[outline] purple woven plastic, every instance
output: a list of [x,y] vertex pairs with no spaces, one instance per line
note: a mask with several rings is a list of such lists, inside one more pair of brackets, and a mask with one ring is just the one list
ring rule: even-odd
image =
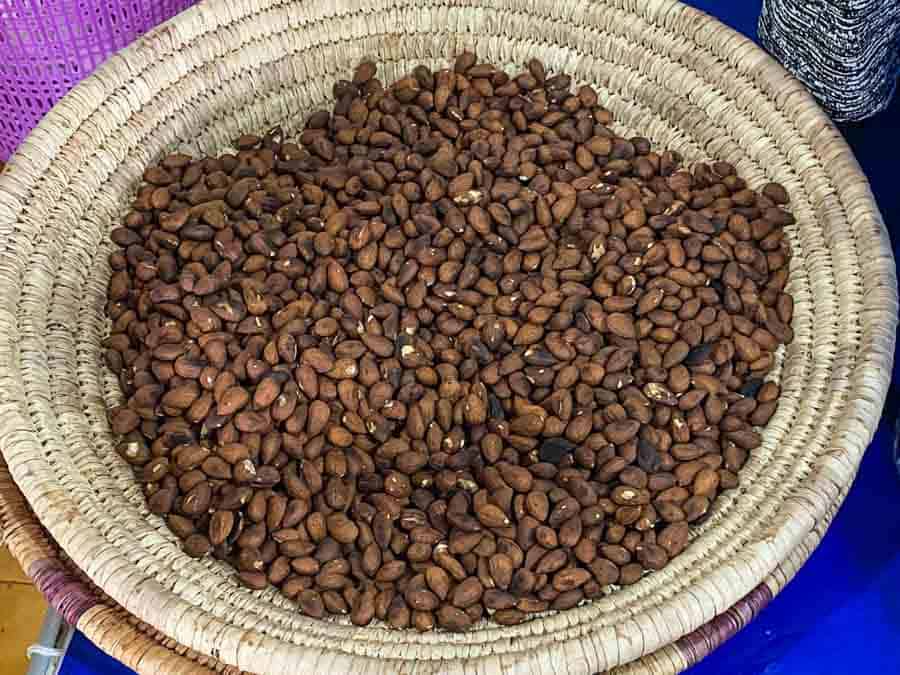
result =
[[17,146],[50,108],[74,85],[89,74],[108,57],[150,29],[193,4],[197,0],[0,0],[0,160],[8,159]]

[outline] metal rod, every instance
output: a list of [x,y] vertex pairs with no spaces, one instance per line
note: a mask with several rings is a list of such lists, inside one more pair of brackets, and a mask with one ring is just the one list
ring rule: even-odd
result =
[[54,609],[48,608],[44,618],[38,638],[38,642],[28,648],[28,654],[30,661],[26,675],[52,675],[57,672],[58,667],[62,660],[68,641],[70,630],[61,617]]

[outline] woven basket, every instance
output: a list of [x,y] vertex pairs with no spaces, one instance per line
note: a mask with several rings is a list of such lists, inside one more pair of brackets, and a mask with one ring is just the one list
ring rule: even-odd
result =
[[[103,66],[61,102],[22,145],[0,182],[0,449],[17,484],[44,528],[76,566],[110,598],[101,601],[84,585],[84,607],[113,602],[166,637],[219,662],[257,673],[346,673],[424,675],[535,673],[583,675],[617,668],[620,673],[672,673],[682,669],[748,618],[800,566],[842,499],[876,426],[890,376],[897,308],[896,279],[888,237],[864,177],[842,138],[802,87],[753,44],[710,18],[671,0],[601,0],[560,3],[549,0],[390,0],[317,3],[286,0],[209,0],[164,25]],[[238,586],[229,567],[211,560],[195,561],[184,555],[162,521],[149,515],[130,469],[116,456],[104,409],[122,398],[101,362],[109,230],[127,208],[146,164],[173,148],[195,153],[221,152],[240,131],[282,126],[296,132],[311,109],[327,102],[332,83],[367,55],[383,63],[387,80],[422,62],[437,66],[465,48],[476,49],[485,60],[518,67],[532,55],[595,86],[622,126],[695,160],[713,157],[733,162],[753,186],[774,179],[788,187],[798,224],[788,230],[794,256],[790,290],[795,298],[794,341],[782,356],[782,403],[742,475],[741,488],[723,495],[687,550],[663,570],[601,600],[513,627],[486,625],[464,634],[402,632],[306,619],[273,590],[253,592]],[[181,672],[178,664],[147,667],[146,672]]]

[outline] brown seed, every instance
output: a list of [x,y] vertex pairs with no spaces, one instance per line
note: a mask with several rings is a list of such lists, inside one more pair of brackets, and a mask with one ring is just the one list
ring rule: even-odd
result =
[[305,615],[315,618],[322,618],[325,612],[325,608],[320,594],[312,590],[303,590],[298,597],[299,605]]
[[680,521],[669,525],[661,530],[657,538],[657,544],[665,549],[670,557],[674,557],[684,550],[688,542],[689,529],[686,522]]
[[497,588],[507,590],[511,584],[514,567],[512,560],[507,556],[501,553],[492,556],[489,561],[489,567],[491,576]]
[[617,445],[624,444],[635,436],[639,430],[640,425],[637,421],[629,420],[630,421],[615,422],[606,426],[604,433],[609,441]]
[[183,548],[188,555],[195,558],[203,557],[212,551],[212,545],[208,538],[200,534],[192,534],[186,538],[183,544]]
[[684,504],[683,508],[688,522],[693,522],[703,517],[708,511],[710,503],[708,498],[701,496],[690,497]]
[[167,514],[172,510],[176,496],[176,491],[171,488],[162,488],[153,494],[148,500],[148,507],[151,512],[158,515],[163,515]]
[[707,468],[698,472],[694,478],[692,487],[694,494],[709,498],[713,498],[719,485],[719,476],[717,472],[712,469]]
[[212,499],[211,488],[208,482],[202,481],[193,487],[185,496],[183,500],[181,509],[184,514],[190,517],[198,516],[207,512]]
[[323,431],[330,417],[330,409],[324,401],[316,400],[310,403],[307,413],[307,423],[306,421],[307,433],[311,436],[315,436]]
[[534,571],[538,574],[549,574],[558,570],[564,566],[567,561],[567,556],[566,552],[560,549],[556,549],[547,552],[540,560]]
[[640,544],[637,549],[637,556],[641,564],[644,568],[654,570],[662,569],[668,561],[668,554],[665,548],[659,545],[653,544]]
[[773,400],[767,402],[761,403],[751,414],[749,418],[750,423],[756,426],[765,426],[774,414],[777,408],[777,401]]
[[385,582],[395,581],[402,576],[406,569],[406,563],[401,560],[395,560],[384,564],[376,575],[376,581]]
[[437,612],[436,616],[439,625],[446,630],[458,632],[466,630],[472,625],[472,621],[465,612],[450,605],[443,605]]
[[789,200],[788,194],[784,187],[776,183],[769,183],[762,187],[762,193],[777,204],[786,204]]
[[609,329],[615,336],[629,339],[635,337],[635,329],[633,319],[628,315],[621,313],[613,313],[607,316],[607,325]]
[[327,527],[329,535],[341,544],[349,544],[355,541],[359,533],[359,528],[344,513],[335,513],[327,517]]
[[476,509],[476,515],[478,519],[484,526],[489,528],[504,527],[510,524],[510,520],[500,508],[492,504],[486,503]]
[[631,585],[637,582],[643,574],[643,567],[638,563],[631,563],[621,568],[618,583],[624,586]]
[[527,615],[523,612],[515,608],[498,610],[492,617],[498,624],[508,626],[516,625],[521,623],[527,619]]
[[141,419],[135,412],[128,408],[118,408],[112,415],[111,420],[111,426],[114,433],[120,435],[125,435],[136,429],[140,425]]
[[728,438],[736,445],[746,450],[751,450],[760,446],[762,441],[760,434],[754,431],[747,429],[743,430],[735,431],[728,433]]
[[196,529],[193,521],[188,518],[175,514],[169,514],[167,517],[167,522],[170,528],[179,538],[184,539],[195,533]]
[[473,605],[480,600],[484,589],[480,581],[474,577],[469,577],[455,587],[452,592],[450,598],[451,603],[455,606],[464,609]]
[[291,561],[291,565],[294,570],[298,574],[305,576],[312,576],[317,574],[320,570],[320,562],[314,558],[308,557],[301,557],[299,558],[295,558]]
[[[324,591],[321,595],[326,610],[332,614],[347,614],[350,610],[346,600],[341,594],[336,591]],[[358,601],[360,594],[356,593],[352,599],[354,602]]]
[[528,414],[513,419],[510,424],[510,432],[514,434],[533,437],[540,435],[544,427],[544,417],[534,414]]
[[497,610],[509,609],[515,607],[517,600],[516,596],[511,593],[497,589],[487,589],[483,596],[483,601],[486,609]]
[[241,571],[238,576],[241,582],[246,586],[254,590],[262,590],[268,586],[268,579],[265,573],[261,572],[245,571]]
[[591,576],[587,570],[580,568],[567,568],[556,573],[553,577],[552,585],[555,590],[561,592],[568,592],[581,586],[587,582]]
[[440,567],[432,565],[427,568],[425,574],[426,583],[430,589],[441,601],[446,600],[449,593],[451,583],[450,578],[446,572]]
[[750,338],[737,333],[733,337],[734,345],[738,356],[745,361],[749,363],[756,361],[760,357],[762,353],[759,345]]
[[609,560],[605,558],[599,557],[594,560],[589,566],[594,579],[602,586],[607,586],[616,583],[619,577],[619,568]]
[[433,611],[438,608],[440,601],[437,595],[426,589],[417,589],[408,591],[405,595],[406,601],[412,610],[421,611]]
[[397,629],[405,628],[409,627],[411,620],[411,613],[409,609],[400,597],[396,597],[389,607],[387,621],[390,626]]
[[329,442],[340,448],[345,448],[351,446],[353,439],[353,435],[345,428],[338,426],[333,426],[328,429],[326,436]]
[[218,399],[217,414],[223,417],[227,417],[232,415],[249,403],[250,399],[250,395],[247,390],[241,387],[236,386],[228,389],[223,392],[222,396]]
[[533,483],[533,479],[532,475],[526,468],[504,462],[498,464],[497,467],[506,483],[516,491],[524,493],[529,491]]
[[578,605],[584,598],[584,591],[580,588],[576,588],[565,592],[559,593],[553,601],[550,608],[559,611],[570,609]]
[[179,446],[174,453],[176,467],[182,472],[186,472],[194,469],[200,466],[209,456],[209,450],[201,446],[189,445],[185,446]]
[[209,531],[209,539],[213,546],[217,546],[225,542],[234,527],[235,517],[233,511],[219,511],[214,512],[210,520]]

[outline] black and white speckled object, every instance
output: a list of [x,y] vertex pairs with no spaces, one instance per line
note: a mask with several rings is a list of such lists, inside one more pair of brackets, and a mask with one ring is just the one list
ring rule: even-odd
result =
[[779,61],[808,87],[836,121],[856,121],[872,116],[887,106],[894,92],[900,72],[900,0],[764,0],[759,23],[759,36],[762,43]]

